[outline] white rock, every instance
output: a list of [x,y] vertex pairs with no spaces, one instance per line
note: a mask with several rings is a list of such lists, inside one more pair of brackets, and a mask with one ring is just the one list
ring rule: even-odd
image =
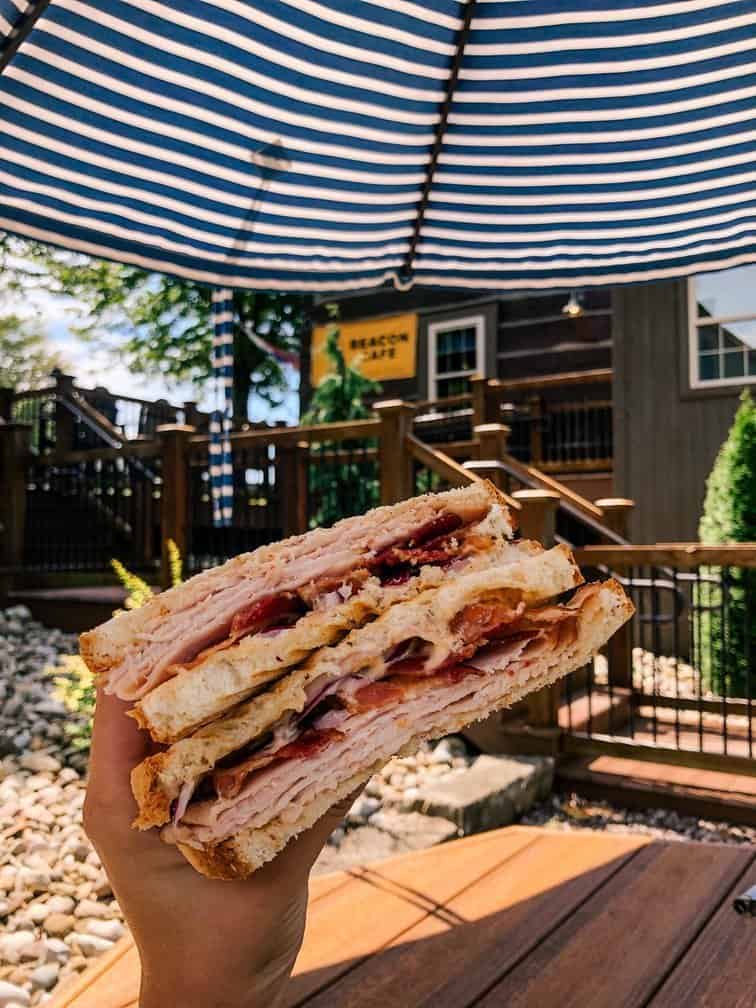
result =
[[49,913],[53,913],[71,914],[75,907],[75,902],[71,897],[63,895],[54,895],[49,898],[46,904]]
[[35,902],[26,907],[24,912],[26,917],[35,924],[41,923],[52,912],[49,907],[49,904],[39,902]]
[[71,936],[71,943],[80,950],[83,955],[88,958],[97,956],[105,952],[114,947],[114,942],[97,936],[78,932],[74,932]]
[[85,918],[95,918],[106,919],[112,916],[111,910],[108,905],[89,899],[82,899],[79,903],[74,912],[76,917]]
[[85,922],[84,926],[86,933],[112,941],[116,941],[125,935],[125,927],[117,920],[112,920],[90,919]]
[[61,770],[61,766],[60,762],[50,755],[40,752],[30,752],[21,756],[20,761],[21,766],[36,773],[47,772],[56,773]]
[[23,988],[5,981],[0,981],[0,1008],[12,1008],[13,1005],[17,1005],[27,1008],[31,1003],[31,998],[28,992]]
[[0,957],[9,963],[16,964],[23,958],[27,958],[30,954],[34,958],[32,947],[36,940],[35,934],[30,931],[22,930],[11,933],[7,933],[0,936]]
[[30,978],[33,989],[50,990],[56,983],[58,979],[59,967],[56,962],[41,965],[32,971]]
[[45,956],[45,961],[50,962],[57,961],[55,962],[64,963],[69,959],[71,953],[68,945],[62,939],[51,937],[47,937],[42,940]]

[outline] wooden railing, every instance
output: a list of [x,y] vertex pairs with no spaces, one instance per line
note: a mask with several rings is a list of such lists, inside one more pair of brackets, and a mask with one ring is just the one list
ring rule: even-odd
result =
[[443,444],[445,453],[461,461],[471,458],[475,427],[489,423],[504,423],[509,429],[509,452],[516,460],[530,464],[542,471],[562,474],[611,472],[613,465],[613,414],[611,398],[611,371],[602,370],[548,375],[541,378],[506,382],[496,379],[473,379],[471,393],[436,401],[423,401],[416,404],[414,431],[421,440],[433,444]]
[[0,389],[0,419],[10,422],[24,423],[31,425],[31,448],[37,454],[48,454],[55,450],[92,449],[111,447],[139,438],[154,438],[157,427],[170,423],[187,422],[201,430],[207,430],[208,416],[197,409],[195,402],[185,402],[182,407],[174,406],[164,400],[153,401],[141,398],[111,393],[103,386],[90,389],[77,386],[73,378],[58,371],[53,371],[49,385],[37,390],[14,393],[7,389]]

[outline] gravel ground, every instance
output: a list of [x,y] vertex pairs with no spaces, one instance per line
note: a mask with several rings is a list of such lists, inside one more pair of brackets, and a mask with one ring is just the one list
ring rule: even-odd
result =
[[535,806],[520,819],[521,824],[545,827],[559,831],[569,831],[585,829],[621,833],[637,833],[671,841],[740,844],[756,844],[756,828],[706,820],[661,809],[627,809],[611,805],[607,802],[584,799],[575,795],[567,796],[553,795],[550,799]]
[[[126,933],[122,915],[97,857],[82,830],[81,819],[85,785],[86,756],[71,746],[63,727],[72,717],[52,696],[52,683],[44,668],[55,664],[60,654],[76,652],[76,638],[34,623],[23,606],[0,612],[0,838],[0,1008],[28,1008],[46,1002],[59,982],[78,973]],[[393,761],[370,781],[342,825],[335,832],[317,868],[322,872],[338,864],[333,854],[362,853],[369,860],[433,842],[433,830],[448,822],[414,814],[424,836],[397,838],[390,819],[410,806],[422,781],[464,772],[474,758],[462,739],[451,737],[410,757]],[[756,843],[756,829],[712,823],[659,810],[629,811],[600,803],[555,797],[533,808],[520,821],[559,830],[584,829],[645,833],[666,839],[746,843]]]

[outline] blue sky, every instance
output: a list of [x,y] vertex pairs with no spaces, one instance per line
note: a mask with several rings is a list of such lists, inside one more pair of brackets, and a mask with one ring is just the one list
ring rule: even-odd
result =
[[[75,324],[77,315],[83,316],[87,310],[71,299],[57,298],[45,292],[37,292],[30,303],[26,298],[23,304],[7,298],[1,306],[4,312],[14,312],[23,316],[36,316],[46,332],[51,347],[58,351],[66,365],[65,370],[76,377],[78,384],[84,387],[103,386],[117,395],[128,395],[149,399],[164,398],[177,405],[199,396],[196,389],[190,382],[169,384],[157,371],[154,376],[132,374],[116,357],[105,350],[97,350],[74,335],[69,328]],[[295,423],[298,412],[298,374],[287,365],[286,370],[292,390],[281,407],[273,409],[259,399],[250,402],[250,420],[265,421],[285,420]],[[199,399],[201,408],[212,409],[215,404],[212,389]]]

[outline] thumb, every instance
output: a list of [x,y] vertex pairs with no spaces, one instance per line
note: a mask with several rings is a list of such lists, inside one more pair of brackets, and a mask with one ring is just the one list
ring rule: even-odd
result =
[[331,834],[341,823],[355,800],[362,791],[362,786],[332,807],[311,827],[289,843],[273,862],[279,870],[287,871],[289,869],[309,872]]

